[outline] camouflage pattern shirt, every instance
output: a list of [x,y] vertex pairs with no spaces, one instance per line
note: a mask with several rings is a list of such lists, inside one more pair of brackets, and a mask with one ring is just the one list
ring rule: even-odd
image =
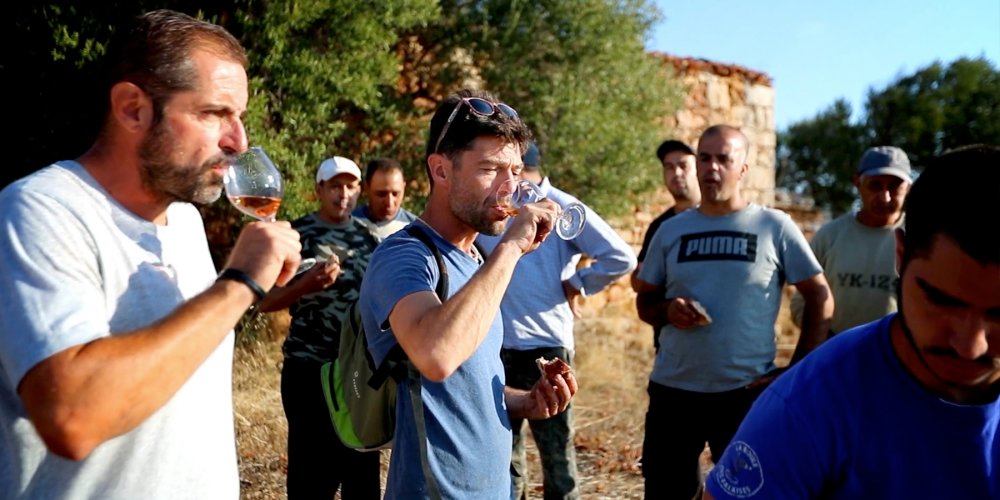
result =
[[312,213],[294,221],[292,225],[300,234],[303,258],[315,257],[321,264],[334,253],[340,258],[341,272],[334,283],[323,291],[304,295],[289,308],[292,319],[288,336],[282,347],[285,357],[322,363],[336,359],[339,346],[339,332],[350,305],[358,300],[361,282],[373,251],[379,241],[364,223],[354,217],[344,224],[332,224],[324,221]]

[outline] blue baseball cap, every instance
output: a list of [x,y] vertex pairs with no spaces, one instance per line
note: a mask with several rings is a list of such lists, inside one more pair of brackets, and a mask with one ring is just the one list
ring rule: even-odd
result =
[[878,146],[867,149],[859,162],[858,171],[859,176],[889,175],[895,176],[907,182],[912,182],[911,167],[907,154],[901,148],[890,146]]
[[522,156],[522,161],[525,168],[539,168],[540,164],[540,152],[537,146],[534,142],[530,142]]

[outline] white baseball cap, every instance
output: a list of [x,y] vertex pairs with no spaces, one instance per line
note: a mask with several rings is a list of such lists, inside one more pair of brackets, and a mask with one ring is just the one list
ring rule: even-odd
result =
[[316,178],[317,183],[325,181],[339,174],[349,174],[359,180],[361,179],[361,171],[357,164],[352,160],[339,156],[335,156],[322,161],[317,171]]

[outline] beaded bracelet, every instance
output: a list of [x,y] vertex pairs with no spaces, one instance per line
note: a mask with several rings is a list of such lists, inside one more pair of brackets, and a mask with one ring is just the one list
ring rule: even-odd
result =
[[253,292],[256,297],[256,302],[263,300],[266,295],[265,291],[256,281],[243,271],[232,268],[225,268],[217,277],[216,282],[223,280],[232,280],[243,284],[249,288]]

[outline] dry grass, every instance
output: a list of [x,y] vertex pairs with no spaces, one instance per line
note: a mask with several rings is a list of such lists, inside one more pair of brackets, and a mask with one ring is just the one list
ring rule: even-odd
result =
[[285,497],[285,476],[287,464],[286,447],[287,426],[281,402],[280,392],[281,346],[280,341],[265,340],[244,344],[236,350],[234,362],[234,407],[241,485],[241,497],[245,499],[273,499]]
[[[581,389],[574,400],[577,427],[575,440],[578,457],[580,492],[584,498],[642,498],[643,482],[638,463],[641,454],[645,414],[647,403],[646,388],[653,358],[651,328],[636,319],[632,300],[588,304],[587,314],[576,325],[576,369]],[[537,497],[542,498],[540,466],[535,465],[531,478]],[[603,302],[604,297],[596,297],[590,302]]]
[[[643,497],[643,480],[637,464],[641,453],[645,413],[648,402],[645,390],[653,358],[651,329],[636,318],[633,294],[623,279],[607,291],[587,300],[587,311],[576,327],[577,350],[576,369],[581,388],[574,401],[576,412],[576,444],[580,474],[580,491],[583,498],[639,499]],[[256,342],[242,344],[236,353],[234,379],[236,422],[243,499],[276,499],[285,497],[285,437],[287,430],[280,399],[279,386],[281,355],[279,334]],[[542,498],[541,474],[537,454],[528,439],[529,463],[528,493],[531,498]],[[783,307],[779,322],[779,345],[793,344],[796,331],[787,320],[787,308]],[[287,319],[277,315],[274,330],[284,331]]]

